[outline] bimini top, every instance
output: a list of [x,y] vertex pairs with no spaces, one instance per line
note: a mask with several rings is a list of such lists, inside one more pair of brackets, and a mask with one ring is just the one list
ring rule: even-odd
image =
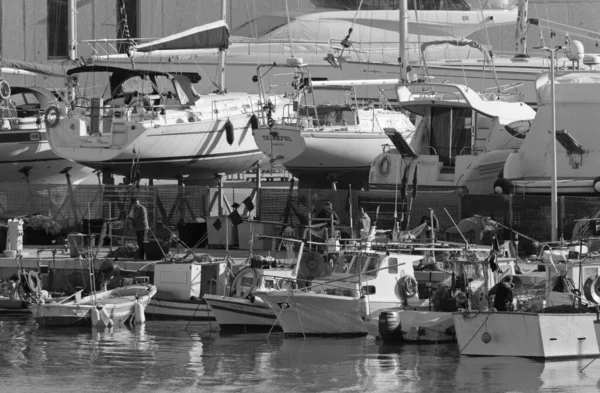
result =
[[182,104],[197,101],[201,96],[195,92],[191,82],[196,82],[201,79],[200,75],[196,73],[181,73],[173,74],[159,71],[138,69],[125,68],[103,65],[88,65],[71,69],[67,73],[68,77],[75,74],[92,73],[109,73],[109,83],[111,94],[113,98],[121,94],[119,87],[124,85],[130,78],[139,78],[152,81],[153,89],[158,89],[159,83],[155,82],[157,78],[162,77],[170,81],[174,86],[176,92]]
[[[596,103],[600,102],[600,86],[596,86],[600,81],[600,73],[586,72],[577,72],[559,76],[555,78],[555,101],[558,103]],[[550,104],[552,100],[551,95],[551,90],[550,77],[548,73],[544,73],[536,79],[537,101],[538,105]]]

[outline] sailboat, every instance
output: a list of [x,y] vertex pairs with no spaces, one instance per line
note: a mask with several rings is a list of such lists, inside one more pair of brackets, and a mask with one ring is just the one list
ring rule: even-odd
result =
[[[394,88],[399,83],[399,79],[383,79],[323,81],[312,79],[307,66],[297,64],[292,66],[294,76],[291,84],[296,87],[291,94],[293,103],[292,107],[281,122],[261,127],[254,131],[254,137],[259,148],[269,156],[271,162],[276,161],[284,165],[287,170],[299,179],[300,186],[304,188],[346,187],[350,184],[361,185],[366,182],[370,165],[373,159],[382,149],[387,140],[384,130],[393,128],[406,139],[414,132],[414,126],[406,115],[396,110],[388,99],[385,89]],[[265,95],[266,88],[263,75],[259,66],[259,91]],[[369,90],[378,92],[379,98],[376,102],[364,99]],[[287,73],[279,70],[271,65],[266,65],[269,71]]]
[[[43,119],[44,111],[51,106],[58,108],[65,106],[53,92],[42,87],[10,85],[7,80],[1,78],[0,128],[0,183],[18,183],[24,181],[35,184],[56,184],[65,182],[65,174],[70,175],[70,181],[76,184],[90,176],[94,169],[67,160],[55,154],[49,146],[46,129]],[[2,74],[7,76],[16,75],[55,77],[64,77],[64,73],[60,73],[50,66],[7,59],[2,59]]]
[[196,73],[182,73],[145,70],[140,68],[87,65],[69,70],[68,75],[75,88],[95,85],[97,78],[108,78],[108,84],[99,96],[80,95],[67,115],[60,114],[55,107],[46,111],[49,141],[53,150],[62,157],[103,171],[104,178],[110,180],[113,174],[130,175],[133,163],[141,178],[168,179],[187,177],[188,184],[204,184],[216,182],[221,174],[238,173],[248,170],[264,159],[264,155],[255,145],[251,130],[257,128],[264,112],[273,118],[281,117],[286,100],[281,96],[269,96],[267,102],[261,102],[257,94],[227,93],[225,87],[225,52],[229,43],[229,28],[222,20],[161,39],[134,47],[135,52],[195,48],[219,52],[222,67],[217,92],[199,95],[194,86],[202,78]]

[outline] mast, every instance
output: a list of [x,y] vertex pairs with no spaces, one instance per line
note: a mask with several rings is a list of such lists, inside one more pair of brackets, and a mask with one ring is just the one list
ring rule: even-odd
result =
[[528,11],[528,0],[519,0],[518,7],[518,13],[516,31],[515,37],[516,41],[516,47],[517,57],[527,57],[526,34],[527,30],[528,18],[527,19]]
[[[218,54],[218,81],[219,93],[222,94],[225,92],[225,69],[226,53],[224,48],[220,48]],[[221,19],[226,22],[227,14],[227,4],[226,0],[221,0]]]
[[68,22],[69,40],[69,56],[70,60],[75,61],[77,58],[77,13],[76,0],[69,0],[68,5],[69,18]]
[[558,241],[558,222],[557,189],[557,168],[556,135],[556,118],[555,87],[555,51],[561,47],[559,47],[552,50],[550,50],[551,58],[551,69],[550,73],[551,91],[551,119],[552,157],[553,160],[552,165],[551,201],[551,241]]
[[407,2],[409,0],[400,0],[399,5],[399,24],[400,22],[399,31],[399,59],[398,57],[400,68],[400,79],[403,83],[407,81],[407,64],[406,41],[408,35],[407,18],[408,14],[407,7],[408,9]]

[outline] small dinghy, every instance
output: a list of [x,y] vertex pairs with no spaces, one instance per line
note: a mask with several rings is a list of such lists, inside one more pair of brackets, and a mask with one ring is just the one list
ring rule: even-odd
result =
[[77,292],[73,296],[58,302],[41,302],[28,306],[35,321],[42,326],[82,326],[105,327],[122,326],[127,323],[141,323],[145,322],[144,310],[157,291],[156,286],[149,284],[136,284],[117,288],[110,290],[95,293],[89,296],[81,297],[81,292]]

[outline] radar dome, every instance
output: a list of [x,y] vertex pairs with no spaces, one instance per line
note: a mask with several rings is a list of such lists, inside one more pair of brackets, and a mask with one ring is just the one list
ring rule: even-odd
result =
[[569,60],[574,61],[583,61],[584,55],[584,47],[581,41],[575,40],[571,40],[566,50],[566,53]]

